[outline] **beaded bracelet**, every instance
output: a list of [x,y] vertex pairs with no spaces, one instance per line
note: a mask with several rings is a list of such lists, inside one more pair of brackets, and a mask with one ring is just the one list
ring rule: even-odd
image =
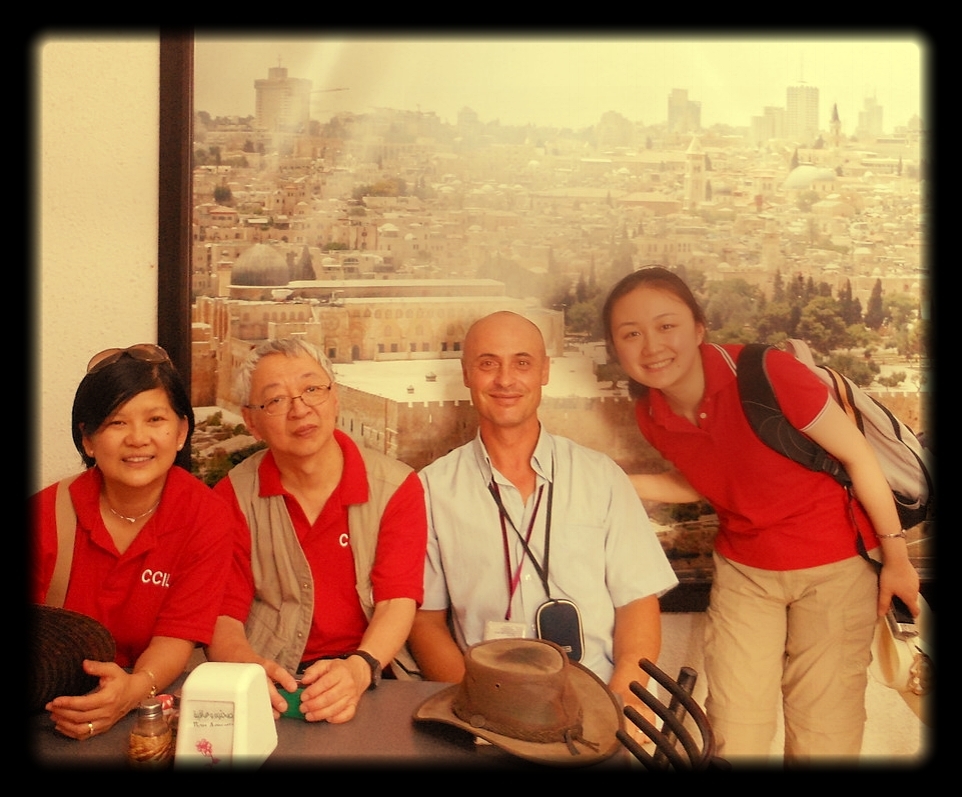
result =
[[907,537],[906,532],[903,530],[897,533],[885,534],[882,535],[876,534],[877,539],[891,539],[895,538],[904,539]]

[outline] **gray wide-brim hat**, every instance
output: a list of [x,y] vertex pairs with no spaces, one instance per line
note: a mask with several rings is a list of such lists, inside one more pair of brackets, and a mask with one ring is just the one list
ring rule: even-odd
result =
[[558,645],[544,639],[491,639],[469,647],[465,653],[465,675],[461,683],[441,690],[424,701],[413,713],[416,721],[437,721],[459,727],[515,756],[539,763],[562,766],[584,766],[600,762],[612,756],[620,747],[615,733],[624,726],[622,711],[616,699],[602,680],[584,666],[571,661]]
[[57,696],[76,696],[86,694],[98,685],[99,679],[83,671],[83,660],[114,661],[116,653],[115,641],[108,629],[92,618],[66,609],[34,604],[31,612],[30,649],[28,680],[28,712],[33,713],[42,711],[48,702]]

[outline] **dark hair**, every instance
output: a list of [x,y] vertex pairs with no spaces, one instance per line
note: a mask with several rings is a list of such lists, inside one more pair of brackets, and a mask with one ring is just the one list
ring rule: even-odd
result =
[[86,375],[78,386],[73,403],[71,428],[74,444],[88,469],[95,464],[94,458],[88,456],[83,445],[84,430],[91,434],[99,429],[108,418],[120,407],[135,396],[143,392],[158,388],[164,390],[175,413],[188,421],[188,432],[185,444],[189,444],[196,423],[188,392],[179,374],[170,362],[151,363],[125,354],[113,363]]
[[[617,359],[611,325],[614,306],[618,300],[640,287],[648,287],[669,292],[683,302],[691,311],[696,324],[701,324],[707,333],[708,325],[704,312],[687,284],[675,273],[661,266],[648,266],[632,272],[620,279],[610,291],[603,306],[602,317],[606,346],[609,359]],[[629,377],[628,382],[629,395],[634,398],[646,395],[648,388]]]

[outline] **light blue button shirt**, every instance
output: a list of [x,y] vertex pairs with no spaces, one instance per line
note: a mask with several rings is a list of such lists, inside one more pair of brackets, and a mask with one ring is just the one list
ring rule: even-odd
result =
[[[606,455],[542,430],[531,463],[537,475],[537,487],[526,503],[512,484],[492,466],[479,434],[474,440],[436,460],[421,471],[429,520],[423,610],[452,609],[455,638],[461,649],[483,640],[487,621],[504,621],[510,595],[500,512],[488,488],[493,478],[506,511],[517,530],[526,533],[537,502],[538,488],[554,479],[551,514],[549,574],[550,597],[572,600],[580,610],[584,634],[584,655],[581,662],[607,683],[613,670],[613,633],[615,608],[650,595],[662,595],[678,583],[639,498],[624,471]],[[549,597],[529,556],[524,556],[519,584],[510,603],[510,620],[525,623],[525,636],[534,638],[536,609]],[[534,557],[543,563],[548,491],[546,487],[528,546]],[[525,551],[517,533],[505,523],[512,574]]]

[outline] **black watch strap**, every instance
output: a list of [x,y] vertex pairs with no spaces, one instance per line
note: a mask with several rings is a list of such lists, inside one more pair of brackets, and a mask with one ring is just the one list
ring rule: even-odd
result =
[[380,662],[371,654],[363,650],[355,650],[341,656],[342,660],[355,656],[359,656],[369,665],[371,672],[371,680],[367,690],[372,690],[376,688],[381,680],[382,666]]

